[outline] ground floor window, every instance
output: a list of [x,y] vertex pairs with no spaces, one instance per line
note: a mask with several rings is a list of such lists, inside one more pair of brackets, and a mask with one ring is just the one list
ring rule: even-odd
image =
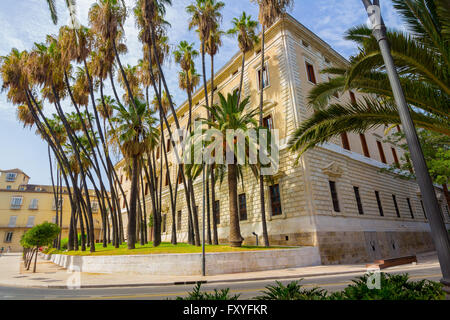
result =
[[379,191],[375,191],[375,194],[376,198],[379,211],[380,216],[384,216],[384,214],[381,201]]
[[240,194],[239,197],[238,201],[239,213],[240,221],[248,220],[247,219],[247,213],[246,198],[246,194],[244,193],[245,194]]
[[165,233],[166,231],[166,220],[167,216],[165,213],[162,217],[162,232]]
[[216,219],[216,223],[217,225],[220,224],[220,202],[221,201],[217,200],[214,202],[213,209],[213,213]]
[[7,232],[5,236],[5,238],[4,242],[6,243],[10,243],[12,241],[13,233],[14,232]]
[[412,219],[414,219],[414,215],[411,203],[409,198],[405,199],[407,200],[407,203],[409,208],[410,214]]
[[362,203],[359,190],[359,187],[354,186],[354,191],[357,204],[359,214],[362,215],[364,214],[364,212]]
[[396,201],[396,196],[394,195],[392,195],[394,205],[397,216],[398,217],[400,218],[401,216],[400,217],[400,212],[398,206],[397,199]]
[[332,198],[333,206],[333,210],[336,212],[340,212],[340,207],[339,200],[337,192],[336,183],[335,181],[329,181],[329,185]]
[[272,216],[282,215],[281,199],[280,194],[279,184],[275,184],[277,185],[270,186],[270,195],[272,211]]
[[178,211],[177,214],[177,230],[181,230],[182,215],[182,211]]

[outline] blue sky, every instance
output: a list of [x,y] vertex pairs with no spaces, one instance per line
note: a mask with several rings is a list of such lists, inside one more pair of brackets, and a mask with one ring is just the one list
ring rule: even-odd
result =
[[[34,42],[44,42],[46,34],[56,34],[60,26],[68,22],[68,13],[63,0],[56,0],[60,18],[57,27],[52,24],[45,0],[1,0],[0,5],[0,56],[8,54],[13,47],[23,50],[31,49]],[[47,145],[35,134],[35,130],[23,129],[16,119],[15,107],[7,101],[5,93],[0,93],[0,169],[20,168],[31,177],[30,183],[41,184],[50,184]],[[345,57],[352,55],[356,49],[353,43],[343,40],[343,34],[348,28],[367,22],[367,17],[360,0],[295,0],[294,7],[290,14],[319,36]],[[173,47],[182,40],[199,43],[195,31],[188,31],[188,16],[185,12],[185,8],[192,0],[173,0],[173,6],[167,9],[167,19],[172,26],[169,32],[169,42]],[[223,11],[223,30],[230,29],[230,20],[245,11],[256,19],[258,14],[258,9],[256,5],[247,0],[223,0],[226,5]],[[134,17],[129,16],[125,28],[128,49],[128,53],[122,57],[122,63],[135,65],[141,56],[141,46],[137,39]],[[173,61],[169,61],[165,71],[171,92],[177,104],[181,104],[186,99],[185,94],[178,89],[177,67]],[[215,62],[216,70],[224,65],[238,50],[235,39],[226,37]],[[387,26],[401,28],[402,24],[392,7],[390,1],[381,1],[383,16]],[[77,0],[79,18],[82,24],[87,24],[88,9],[96,0]],[[129,8],[134,7],[135,0],[125,0]],[[46,114],[52,114],[52,106],[46,106]],[[197,61],[197,68],[200,72],[200,61]],[[71,107],[67,104],[67,110]]]

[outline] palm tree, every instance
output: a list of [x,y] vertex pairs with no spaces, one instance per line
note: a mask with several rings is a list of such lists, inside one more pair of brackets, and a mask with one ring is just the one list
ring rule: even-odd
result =
[[259,43],[259,38],[256,33],[258,22],[253,20],[251,16],[246,14],[244,11],[239,18],[233,18],[232,23],[233,27],[227,33],[231,35],[237,35],[239,47],[241,51],[242,55],[242,59],[241,74],[239,88],[238,103],[240,102],[241,92],[242,92],[243,82],[245,63],[245,55],[250,52],[254,49],[255,45]]
[[[329,81],[318,85],[309,93],[308,101],[316,112],[297,129],[290,143],[292,151],[297,151],[299,156],[305,151],[346,131],[360,133],[383,124],[397,125],[401,123],[378,45],[369,28],[364,25],[347,30],[346,39],[355,41],[359,46],[359,54],[351,59],[350,64],[343,68],[330,68],[322,71],[335,76]],[[396,30],[388,30],[388,36],[392,53],[397,67],[413,121],[417,127],[450,136],[450,95],[449,66],[450,56],[447,45],[448,37],[444,27],[450,17],[449,13],[439,9],[441,5],[439,1],[430,1],[428,6],[423,5],[423,0],[406,1],[394,0],[394,6],[408,25],[410,33]],[[348,90],[354,90],[363,93],[371,94],[359,101],[347,104],[337,103],[328,104],[332,96]]]
[[111,143],[115,145],[121,150],[127,165],[132,168],[131,177],[130,202],[130,210],[128,220],[128,249],[134,249],[136,241],[136,219],[137,207],[139,167],[140,159],[145,152],[153,143],[155,132],[152,126],[154,120],[150,113],[150,111],[145,103],[135,99],[135,102],[129,104],[125,107],[121,105],[112,107],[117,111],[117,115],[112,120],[116,125],[111,134],[112,139]]
[[[259,118],[259,126],[263,128],[263,117],[264,83],[265,55],[265,31],[273,25],[280,17],[284,15],[287,9],[293,5],[294,0],[250,0],[253,2],[257,3],[259,7],[259,21],[262,26],[261,40],[261,60],[260,95]],[[264,177],[260,176],[259,180],[260,186],[260,199],[262,223],[263,235],[265,246],[269,247],[269,240],[267,230],[265,207]]]
[[55,0],[46,0],[46,1],[48,5],[52,20],[55,25],[57,24],[58,20],[57,12],[55,4]]
[[[207,108],[211,115],[209,119],[203,119],[207,125],[221,133],[224,138],[228,130],[239,131],[245,134],[251,129],[257,129],[257,121],[254,119],[258,112],[257,108],[249,110],[248,106],[250,97],[243,99],[239,106],[237,103],[238,95],[236,91],[232,94],[228,94],[226,98],[219,92],[220,103]],[[241,247],[243,239],[240,232],[238,205],[237,187],[239,172],[239,165],[234,162],[227,164],[228,176],[229,199],[230,217],[230,230],[229,241],[232,247]],[[227,143],[225,147],[223,157],[228,152],[233,153],[237,159],[237,148],[236,144],[231,146]],[[249,143],[248,138],[245,143]],[[255,169],[253,165],[251,169]]]

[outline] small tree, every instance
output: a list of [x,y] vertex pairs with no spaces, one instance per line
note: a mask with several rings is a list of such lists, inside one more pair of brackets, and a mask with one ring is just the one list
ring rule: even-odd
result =
[[28,263],[28,270],[29,268],[34,254],[35,258],[33,272],[34,274],[36,271],[37,254],[39,247],[51,245],[53,241],[59,234],[61,230],[58,225],[53,223],[45,222],[43,224],[37,225],[28,231],[24,234],[21,240],[21,244],[25,249],[29,249],[34,248],[34,252],[31,257]]

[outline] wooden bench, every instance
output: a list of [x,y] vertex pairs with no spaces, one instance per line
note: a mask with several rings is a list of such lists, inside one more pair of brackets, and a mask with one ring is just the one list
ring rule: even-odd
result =
[[381,260],[375,260],[373,264],[367,264],[366,267],[369,268],[375,268],[384,269],[386,268],[395,266],[408,264],[413,263],[417,263],[417,257],[415,256],[405,256],[407,257],[402,257],[389,259]]

